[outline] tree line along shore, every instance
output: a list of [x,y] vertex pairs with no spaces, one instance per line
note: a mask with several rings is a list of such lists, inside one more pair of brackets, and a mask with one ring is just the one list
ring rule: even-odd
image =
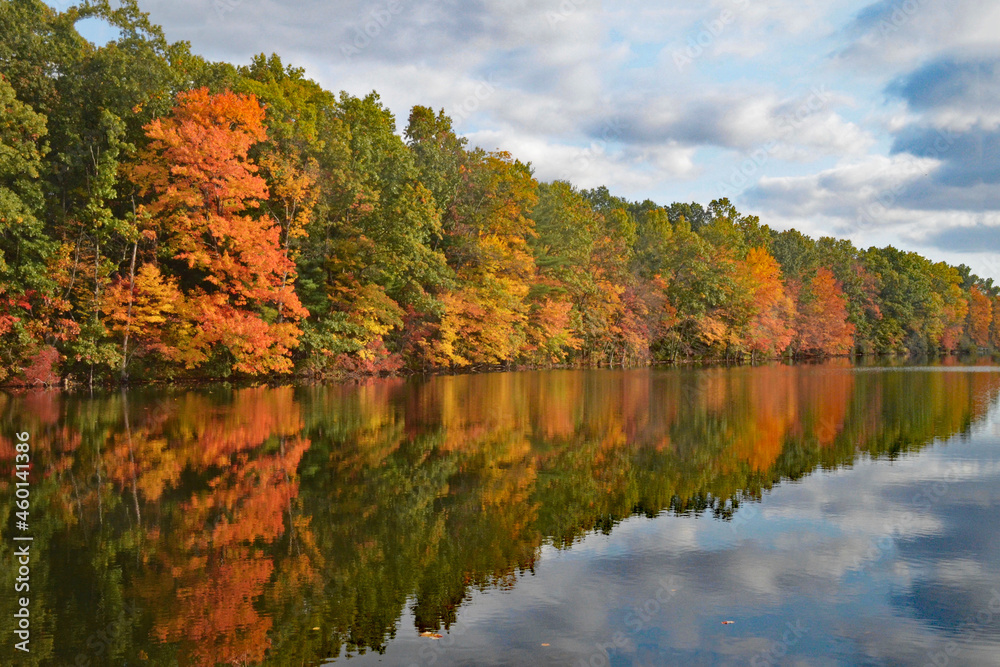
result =
[[[6,384],[112,383],[216,378],[323,377],[517,366],[639,364],[708,358],[738,360],[852,354],[945,354],[1000,349],[1000,291],[990,278],[891,247],[862,249],[845,240],[774,230],[722,198],[705,205],[627,201],[602,187],[583,191],[564,181],[539,182],[529,165],[506,152],[470,147],[444,112],[415,106],[402,129],[374,92],[362,98],[328,91],[272,54],[240,66],[200,58],[184,43],[170,43],[134,2],[93,2],[59,12],[36,0],[3,0],[0,7],[0,380]],[[77,21],[97,18],[119,30],[118,39],[98,47],[76,32]]]

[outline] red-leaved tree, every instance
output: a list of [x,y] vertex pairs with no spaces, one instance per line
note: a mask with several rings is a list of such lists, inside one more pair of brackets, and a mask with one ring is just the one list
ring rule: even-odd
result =
[[799,319],[798,325],[800,351],[817,352],[823,354],[846,354],[852,349],[855,326],[848,321],[847,302],[841,287],[830,270],[821,267],[800,293]]

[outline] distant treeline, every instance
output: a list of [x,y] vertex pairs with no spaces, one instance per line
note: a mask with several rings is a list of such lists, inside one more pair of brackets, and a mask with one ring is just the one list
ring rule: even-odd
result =
[[[512,365],[633,364],[703,357],[739,359],[852,353],[938,353],[1000,346],[1000,289],[961,266],[957,268],[890,247],[860,250],[847,241],[772,230],[722,198],[708,205],[629,202],[601,188],[580,191],[567,182],[539,183],[529,166],[506,153],[469,148],[444,113],[414,106],[402,135],[375,92],[363,98],[328,92],[276,56],[259,55],[245,68],[203,60],[184,43],[169,43],[133,2],[94,2],[59,12],[36,0],[0,0],[0,381],[35,383],[264,376],[297,372],[315,376]],[[117,40],[98,47],[79,36],[74,24],[96,17],[121,30]]]

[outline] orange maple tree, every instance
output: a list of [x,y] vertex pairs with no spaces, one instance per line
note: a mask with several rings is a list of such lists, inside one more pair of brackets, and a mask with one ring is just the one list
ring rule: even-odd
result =
[[841,287],[829,269],[821,267],[803,288],[800,297],[799,317],[798,321],[799,347],[804,351],[812,351],[824,354],[841,354],[849,352],[852,346],[855,327],[848,319],[846,300]]
[[794,303],[786,293],[779,265],[772,255],[763,247],[750,249],[743,263],[745,271],[741,276],[751,296],[752,315],[744,336],[745,342],[752,354],[771,352],[782,352],[794,338],[794,331],[790,325],[794,318]]
[[291,371],[290,349],[297,347],[300,330],[295,322],[307,315],[290,283],[295,273],[294,263],[282,249],[281,228],[272,218],[259,214],[260,202],[268,197],[267,186],[248,156],[249,149],[266,138],[263,110],[256,98],[227,92],[212,95],[204,88],[180,94],[171,116],[155,120],[144,127],[150,142],[132,171],[132,179],[149,201],[140,211],[161,238],[160,251],[171,260],[185,262],[199,279],[183,287],[187,316],[194,325],[185,335],[177,336],[167,355],[193,368],[208,360],[212,347],[221,346],[232,355],[234,370],[251,374]]
[[993,315],[991,299],[978,288],[980,287],[973,285],[970,291],[970,300],[968,312],[969,325],[968,329],[970,337],[978,346],[983,347],[987,346],[989,342],[989,331]]

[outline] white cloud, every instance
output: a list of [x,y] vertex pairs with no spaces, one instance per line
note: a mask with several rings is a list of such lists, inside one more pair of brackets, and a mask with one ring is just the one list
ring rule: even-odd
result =
[[[501,148],[534,165],[541,179],[567,176],[583,188],[604,184],[615,192],[639,199],[689,201],[692,193],[714,193],[753,152],[767,147],[767,163],[754,168],[744,200],[774,228],[792,224],[814,234],[846,234],[880,243],[934,243],[933,229],[991,224],[993,211],[1000,211],[1000,196],[976,182],[979,166],[961,168],[962,155],[947,156],[952,177],[966,182],[936,183],[926,179],[945,172],[934,159],[887,153],[901,135],[921,126],[961,133],[1000,130],[997,86],[973,82],[970,96],[926,109],[908,105],[890,88],[937,58],[987,59],[1000,56],[994,25],[1000,24],[1000,5],[989,0],[958,0],[948,3],[925,0],[715,0],[711,3],[658,5],[628,0],[609,5],[593,0],[441,0],[406,0],[279,3],[273,0],[236,0],[229,2],[147,0],[142,6],[172,39],[189,39],[197,53],[244,63],[256,52],[275,52],[329,88],[361,96],[375,89],[403,127],[413,104],[445,109],[471,141],[489,148]],[[702,53],[679,71],[672,54],[702,43]],[[877,224],[858,230],[856,209],[876,205]],[[939,244],[940,256],[972,257]],[[817,105],[815,89],[824,91]]]
[[784,217],[805,217],[826,214],[842,220],[856,222],[860,211],[872,205],[882,205],[880,211],[892,216],[891,208],[899,196],[909,185],[927,176],[939,166],[939,161],[927,158],[918,158],[905,154],[889,157],[874,155],[813,174],[788,177],[763,177],[754,191],[748,194],[751,201],[762,210]]
[[994,28],[1000,21],[1000,6],[991,0],[954,0],[947,2],[932,0],[879,0],[863,6],[849,30],[849,35],[853,40],[839,53],[851,66],[884,71],[887,66],[898,69],[914,68],[934,53],[961,53],[968,54],[997,53],[998,45]]

